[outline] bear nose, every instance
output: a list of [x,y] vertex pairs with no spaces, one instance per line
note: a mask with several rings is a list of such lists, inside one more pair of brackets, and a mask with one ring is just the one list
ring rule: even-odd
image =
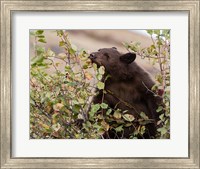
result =
[[96,57],[92,52],[89,57],[91,59],[95,59]]

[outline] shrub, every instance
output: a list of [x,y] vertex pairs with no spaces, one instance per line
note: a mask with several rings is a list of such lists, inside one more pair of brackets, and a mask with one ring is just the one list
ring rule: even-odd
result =
[[[125,114],[125,111],[115,108],[111,108],[104,102],[104,98],[102,96],[102,102],[98,104],[92,104],[92,98],[96,93],[96,88],[97,88],[105,93],[108,92],[104,90],[105,82],[109,76],[103,81],[102,80],[105,70],[103,66],[97,68],[97,64],[92,64],[88,57],[88,53],[84,50],[78,50],[70,41],[68,33],[62,30],[57,30],[56,33],[60,40],[58,45],[63,51],[63,53],[55,53],[51,48],[47,49],[41,45],[46,42],[43,30],[37,30],[30,33],[34,38],[34,57],[31,58],[30,75],[30,138],[60,138],[97,139],[104,138],[104,134],[111,129],[115,132],[116,138],[123,138],[123,132],[126,127],[134,126],[134,130],[130,138],[137,138],[142,136],[145,132],[145,125],[148,124],[150,120],[142,111],[138,120],[135,124],[136,119],[131,115]],[[150,47],[141,49],[139,43],[124,44],[127,49],[136,53],[144,59],[148,59],[153,64],[158,64],[160,68],[160,72],[155,76],[156,82],[151,91],[155,94],[163,98],[164,105],[158,108],[157,112],[163,111],[158,122],[158,131],[157,138],[170,138],[169,124],[170,120],[169,107],[169,89],[170,85],[169,62],[170,53],[169,42],[169,31],[165,30],[161,31],[157,30],[148,30],[148,33],[151,35],[153,43]],[[122,133],[119,137],[118,133]]]
[[170,138],[170,30],[147,30],[147,33],[151,36],[152,44],[152,45],[146,48],[141,48],[139,42],[128,43],[124,43],[125,47],[129,50],[136,53],[143,59],[148,59],[149,61],[152,65],[156,65],[159,67],[159,71],[155,77],[156,83],[151,89],[155,96],[161,97],[163,100],[163,105],[158,107],[157,112],[162,112],[158,119],[160,119],[157,124],[158,126],[157,132],[158,130],[157,138]]

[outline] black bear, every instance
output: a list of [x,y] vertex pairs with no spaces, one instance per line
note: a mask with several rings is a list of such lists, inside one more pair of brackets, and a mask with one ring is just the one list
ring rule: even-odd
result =
[[[105,86],[105,90],[108,91],[104,96],[104,102],[108,104],[112,108],[116,107],[122,110],[128,110],[127,114],[128,113],[133,115],[136,119],[142,111],[147,115],[149,119],[152,119],[152,123],[146,125],[147,131],[142,138],[155,138],[156,130],[156,122],[158,119],[158,114],[156,110],[160,102],[159,98],[154,96],[153,92],[151,90],[152,86],[155,84],[147,72],[143,69],[134,61],[136,58],[136,53],[129,53],[123,54],[118,51],[115,47],[112,48],[106,48],[100,49],[96,52],[91,53],[89,57],[92,61],[92,62],[97,64],[97,66],[105,66],[105,73],[103,80],[109,74],[111,77],[106,80]],[[101,89],[93,99],[94,104],[101,103],[103,93]],[[129,127],[123,134],[123,138],[129,138],[132,132],[133,128]],[[115,135],[112,134],[112,131],[109,131],[105,137],[106,138],[115,138]]]

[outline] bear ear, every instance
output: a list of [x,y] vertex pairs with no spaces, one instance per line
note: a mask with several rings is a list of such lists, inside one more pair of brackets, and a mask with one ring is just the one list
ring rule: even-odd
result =
[[121,56],[120,57],[120,61],[125,62],[123,63],[129,64],[133,62],[136,58],[136,54],[134,53],[127,53]]
[[118,49],[115,47],[111,47],[116,50]]

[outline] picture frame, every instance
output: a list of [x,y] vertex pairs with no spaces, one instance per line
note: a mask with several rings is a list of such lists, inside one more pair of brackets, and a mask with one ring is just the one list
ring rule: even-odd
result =
[[[200,168],[199,159],[200,148],[199,145],[199,114],[200,110],[199,101],[199,74],[200,70],[199,59],[199,21],[200,17],[199,12],[199,0],[183,1],[175,1],[177,0],[167,1],[162,0],[156,1],[153,0],[149,1],[135,1],[133,0],[127,1],[78,1],[14,1],[1,1],[1,66],[0,70],[1,74],[1,104],[0,108],[1,122],[1,168]],[[12,27],[11,18],[14,11],[63,11],[127,11],[131,12],[132,11],[136,12],[140,11],[144,12],[149,11],[157,12],[162,11],[187,11],[189,14],[189,35],[188,39],[189,43],[189,99],[189,146],[189,156],[186,158],[156,158],[146,157],[142,158],[138,157],[125,157],[121,158],[117,157],[101,158],[94,157],[94,158],[81,157],[71,158],[58,158],[36,157],[32,158],[28,157],[13,158],[11,153],[12,151],[12,124],[14,120],[12,116],[12,99],[13,95],[12,91],[14,87],[12,84],[12,66],[11,62],[12,58],[12,34],[11,30]]]

